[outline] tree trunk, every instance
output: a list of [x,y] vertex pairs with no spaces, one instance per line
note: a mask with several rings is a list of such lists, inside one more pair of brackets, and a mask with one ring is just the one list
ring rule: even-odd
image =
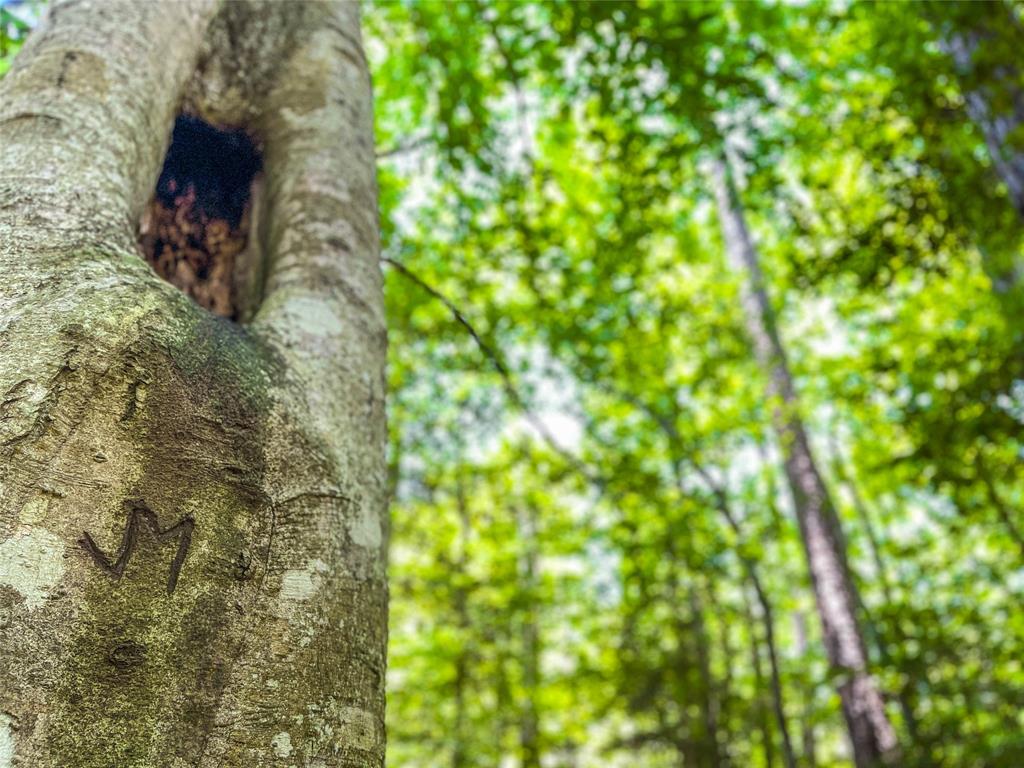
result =
[[742,306],[756,357],[768,377],[773,423],[783,452],[784,468],[801,532],[829,660],[840,676],[838,687],[857,767],[866,768],[894,758],[898,743],[875,681],[869,672],[862,631],[856,612],[858,600],[845,558],[845,544],[837,516],[812,455],[798,409],[797,398],[756,253],[725,156],[717,155],[712,162],[712,177],[724,242],[731,267],[744,276]]
[[[730,528],[736,536],[738,545],[736,550],[748,583],[753,590],[760,610],[765,633],[765,643],[767,648],[770,673],[772,707],[782,741],[783,760],[786,768],[795,768],[796,761],[785,713],[785,709],[781,674],[774,631],[774,615],[771,602],[761,580],[757,563],[742,552],[743,535],[737,516],[734,512],[724,491],[715,485],[711,487],[716,508],[725,519]],[[755,631],[752,624],[750,630],[756,653],[757,640],[754,635]],[[682,474],[677,474],[677,482],[681,485]],[[701,470],[697,470],[709,481],[709,476]]]
[[[801,730],[803,763],[808,768],[817,768],[815,728],[813,718],[813,686],[804,684],[803,689],[803,704],[801,716]],[[801,610],[794,613],[795,648],[798,658],[804,659],[807,651],[807,629],[805,615]]]
[[[989,3],[954,3],[942,9],[948,16],[948,23],[942,33],[942,46],[951,57],[960,79],[968,115],[981,131],[996,171],[1005,184],[1014,207],[1024,217],[1024,146],[1017,137],[1024,122],[1024,92],[1014,54],[1023,35],[1009,3],[997,0]],[[988,50],[994,42],[1001,43],[1007,56],[994,56]],[[999,40],[1008,32],[1017,37],[1013,40]]]
[[[385,350],[369,80],[360,42],[358,10],[353,4],[220,4],[212,0],[69,2],[54,3],[0,86],[0,547],[0,767],[109,768],[383,765],[386,626],[383,368]],[[177,110],[181,105],[208,122],[245,128],[262,147],[266,195],[259,206],[262,298],[246,326],[213,315],[155,276],[136,250],[135,226],[154,189]]]
[[691,578],[687,586],[687,599],[689,604],[691,619],[686,629],[692,635],[696,657],[701,689],[700,709],[703,717],[703,729],[704,753],[707,758],[706,764],[715,768],[725,765],[719,743],[719,703],[717,698],[716,683],[711,666],[711,644],[705,620],[705,610],[695,578]]
[[[997,175],[1006,185],[1010,201],[1020,216],[1024,218],[1024,143],[1020,140],[1024,119],[1024,89],[1021,82],[1021,72],[1016,63],[1024,32],[1009,3],[1002,0],[979,3],[943,3],[929,6],[933,23],[937,25],[940,45],[952,59],[960,84],[968,117],[980,129]],[[999,262],[988,254],[983,254],[985,265],[997,294],[1017,294],[1024,288],[1024,264],[1018,256],[1009,264]]]
[[[765,641],[767,649],[771,676],[771,694],[772,706],[782,739],[783,757],[786,768],[795,768],[796,760],[785,715],[782,682],[774,631],[774,617],[770,602],[752,563],[749,569],[749,577],[758,602],[765,631]],[[753,637],[755,631],[752,624],[750,630]]]
[[[890,583],[888,570],[883,560],[881,544],[866,502],[861,493],[852,467],[848,470],[840,448],[833,435],[832,444],[833,472],[838,482],[848,490],[853,507],[865,531],[876,573],[886,604],[890,606],[896,605]],[[910,742],[916,746],[919,740],[917,721],[910,695],[918,681],[910,679],[908,674],[897,693],[897,698]],[[861,608],[866,626],[875,643],[879,658],[888,667],[894,664],[889,648],[889,641],[876,626],[870,613],[862,603]],[[898,643],[904,639],[898,625],[893,629]]]
[[469,557],[468,553],[472,530],[462,471],[457,471],[456,476],[456,500],[459,519],[458,552],[451,569],[454,584],[453,605],[460,643],[455,662],[453,703],[455,712],[451,736],[452,748],[451,768],[465,768],[469,765],[471,756],[468,747],[467,706],[467,692],[470,687],[470,671],[472,664],[470,639],[472,628],[469,614],[468,573]]
[[[744,588],[742,592],[750,646],[751,661],[755,679],[756,699],[755,703],[757,724],[761,734],[761,741],[765,768],[773,768],[775,763],[775,753],[773,733],[770,724],[769,708],[765,701],[764,694],[766,690],[761,658],[761,648],[756,629],[757,624],[747,592]],[[789,767],[795,768],[795,765]]]
[[540,631],[537,612],[539,580],[537,522],[538,512],[531,504],[517,506],[516,511],[521,550],[518,565],[520,588],[525,594],[525,604],[521,630],[522,669],[524,696],[521,707],[519,733],[522,768],[541,768],[539,717],[537,708],[540,680]]

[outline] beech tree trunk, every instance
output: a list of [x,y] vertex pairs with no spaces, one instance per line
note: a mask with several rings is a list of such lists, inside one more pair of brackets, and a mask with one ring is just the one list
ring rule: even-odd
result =
[[784,469],[797,516],[822,628],[827,656],[838,677],[838,689],[857,768],[868,768],[893,759],[897,751],[897,740],[875,680],[869,672],[863,632],[857,616],[858,596],[846,562],[845,542],[836,512],[815,462],[799,412],[796,393],[754,245],[746,225],[745,218],[724,152],[712,159],[711,174],[725,247],[731,268],[743,276],[742,308],[755,356],[768,377],[769,397],[773,400],[772,419],[784,457]]
[[[369,81],[355,4],[111,0],[54,2],[0,87],[0,768],[383,766],[386,628],[384,362],[385,349]],[[197,118],[250,131],[262,149],[265,193],[258,212],[261,260],[249,324],[217,318],[153,274],[136,249],[136,226],[156,184],[176,114],[182,106]]]

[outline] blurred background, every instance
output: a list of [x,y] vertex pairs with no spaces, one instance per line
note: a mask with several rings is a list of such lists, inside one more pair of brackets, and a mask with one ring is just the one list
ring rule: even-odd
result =
[[[390,324],[391,612],[388,722],[390,765],[400,768],[809,767],[888,765],[1015,768],[1024,765],[1024,473],[1024,243],[1024,4],[1000,1],[975,3],[433,2],[368,4],[363,33],[375,81],[383,250]],[[32,22],[35,4],[0,4],[0,75]]]

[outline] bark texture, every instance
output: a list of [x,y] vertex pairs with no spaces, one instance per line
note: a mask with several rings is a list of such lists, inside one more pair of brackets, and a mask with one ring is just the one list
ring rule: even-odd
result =
[[[386,640],[384,402],[385,336],[380,282],[370,87],[354,4],[104,0],[55,2],[0,86],[0,576],[0,768],[382,766],[384,751],[383,700]],[[175,116],[182,105],[208,122],[244,127],[262,146],[266,187],[258,217],[260,252],[246,326],[214,316],[153,274],[137,250],[135,226],[155,186]]]
[[782,449],[785,473],[797,516],[823,632],[826,654],[838,678],[838,688],[857,767],[869,768],[896,757],[897,737],[886,713],[883,699],[869,670],[863,634],[857,615],[858,597],[845,557],[845,542],[837,514],[815,462],[799,412],[797,397],[756,251],[724,153],[712,160],[711,175],[724,242],[731,268],[743,276],[742,305],[747,328],[758,361],[768,378],[769,395],[773,402],[772,419]]

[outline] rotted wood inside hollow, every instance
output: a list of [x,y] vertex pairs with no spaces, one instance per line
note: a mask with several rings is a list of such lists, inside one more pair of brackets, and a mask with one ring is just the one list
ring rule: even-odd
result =
[[159,275],[216,315],[238,320],[239,310],[238,262],[246,248],[253,217],[253,192],[261,166],[259,153],[249,136],[242,130],[221,130],[194,117],[181,115],[176,122],[171,143],[154,196],[140,223],[139,244],[148,262]]

